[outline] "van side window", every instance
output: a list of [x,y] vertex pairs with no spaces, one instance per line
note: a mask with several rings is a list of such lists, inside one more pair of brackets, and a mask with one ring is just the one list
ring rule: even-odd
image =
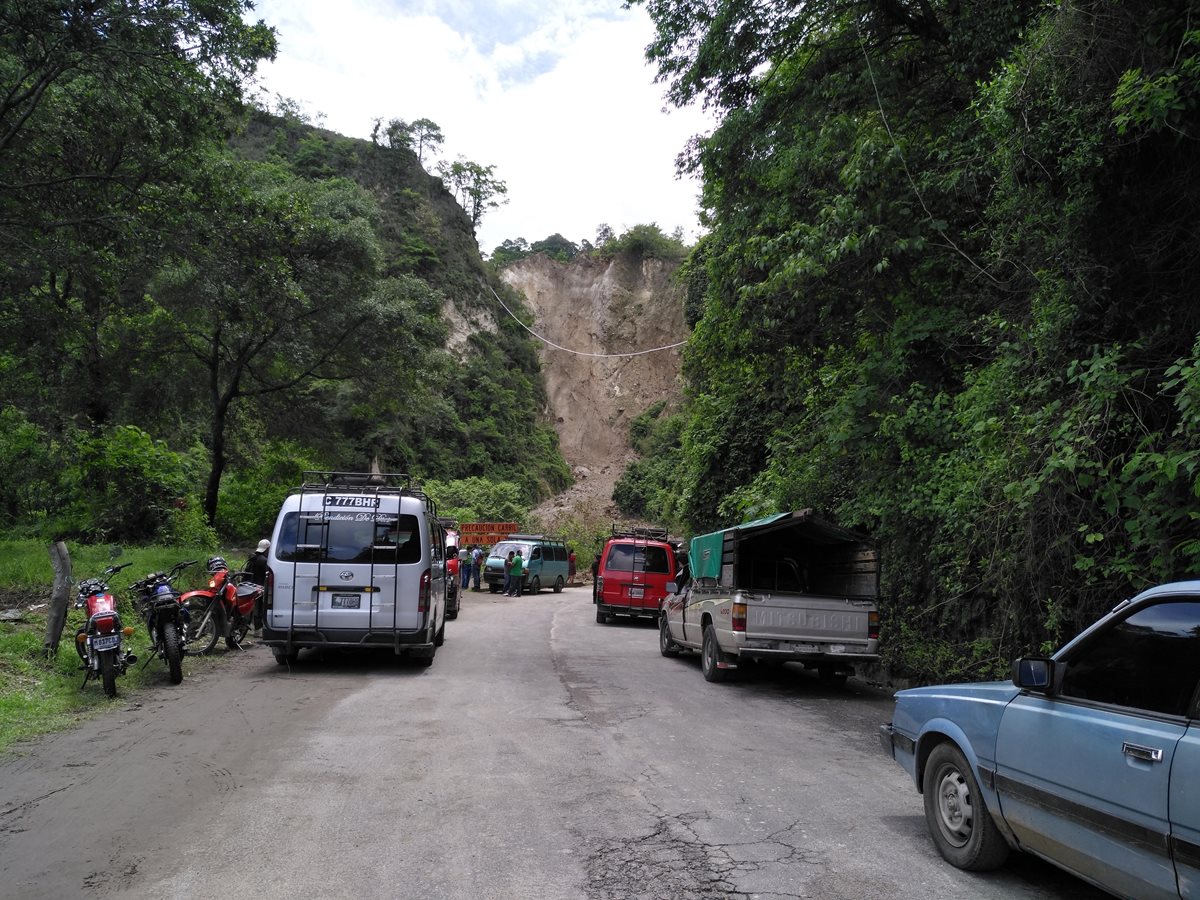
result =
[[540,546],[535,546],[532,551],[530,558],[531,560],[540,559],[542,555]]

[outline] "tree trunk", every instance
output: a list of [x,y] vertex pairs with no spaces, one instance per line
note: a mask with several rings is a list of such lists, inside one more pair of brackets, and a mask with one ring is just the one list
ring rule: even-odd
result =
[[68,548],[64,542],[58,541],[49,546],[49,553],[55,574],[46,629],[44,645],[46,656],[51,659],[56,656],[63,629],[65,624],[70,596],[72,570]]
[[228,402],[220,399],[215,405],[212,422],[212,439],[210,472],[207,484],[204,502],[204,510],[207,522],[211,526],[215,526],[218,504],[220,483],[226,461],[225,452],[225,438],[224,433],[227,420]]

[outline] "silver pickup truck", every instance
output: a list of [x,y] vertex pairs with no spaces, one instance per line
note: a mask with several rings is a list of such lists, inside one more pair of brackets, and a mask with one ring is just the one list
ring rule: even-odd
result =
[[660,651],[669,658],[684,650],[700,650],[702,674],[710,682],[724,681],[742,660],[796,661],[816,670],[823,683],[839,687],[854,670],[854,663],[878,659],[878,598],[880,566],[877,550],[863,537],[815,517],[810,509],[778,514],[691,539],[686,582],[669,585],[660,620]]

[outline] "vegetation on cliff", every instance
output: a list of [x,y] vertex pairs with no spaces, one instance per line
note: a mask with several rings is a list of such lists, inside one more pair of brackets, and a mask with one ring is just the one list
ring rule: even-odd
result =
[[[8,5],[0,16],[0,434],[0,528],[47,536],[213,543],[213,525],[231,536],[258,537],[270,523],[280,495],[306,468],[363,469],[376,457],[383,467],[445,482],[474,477],[513,485],[529,505],[570,481],[552,427],[539,417],[544,401],[535,349],[518,324],[500,313],[491,291],[506,292],[482,263],[468,217],[405,141],[386,146],[321,132],[293,116],[245,110],[242,93],[258,62],[275,52],[272,30],[245,22],[243,0],[181,1],[147,8],[144,4]],[[421,152],[441,139],[421,121]]]
[[1023,0],[989,4],[841,2],[753,4],[742,0],[638,0],[658,25],[648,53],[677,103],[700,99],[720,116],[717,129],[691,146],[680,162],[703,176],[703,206],[711,230],[686,265],[693,336],[686,353],[687,409],[652,428],[653,458],[628,475],[618,492],[646,513],[695,531],[780,509],[811,507],[878,538],[885,559],[886,653],[914,673],[935,679],[998,673],[1017,652],[1059,641],[1121,598],[1148,584],[1200,572],[1200,303],[1200,131],[1200,6],[1185,0],[1048,4]]

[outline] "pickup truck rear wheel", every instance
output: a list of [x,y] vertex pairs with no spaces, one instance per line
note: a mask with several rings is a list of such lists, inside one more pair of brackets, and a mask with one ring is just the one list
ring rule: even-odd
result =
[[596,622],[599,624],[607,624],[609,618],[607,614],[603,612],[599,606],[597,606],[596,613]]
[[707,681],[714,683],[725,682],[728,678],[729,670],[717,667],[723,655],[716,638],[714,627],[710,624],[705,626],[703,633],[701,656],[701,666],[704,677]]
[[1010,849],[987,810],[977,782],[965,757],[955,744],[944,742],[935,747],[927,760],[923,782],[924,806],[928,828],[939,852],[952,865],[967,871],[983,871],[997,868],[1007,859]]
[[660,639],[660,652],[662,656],[670,658],[679,656],[680,650],[679,646],[675,643],[670,634],[666,616],[661,614],[659,621]]

